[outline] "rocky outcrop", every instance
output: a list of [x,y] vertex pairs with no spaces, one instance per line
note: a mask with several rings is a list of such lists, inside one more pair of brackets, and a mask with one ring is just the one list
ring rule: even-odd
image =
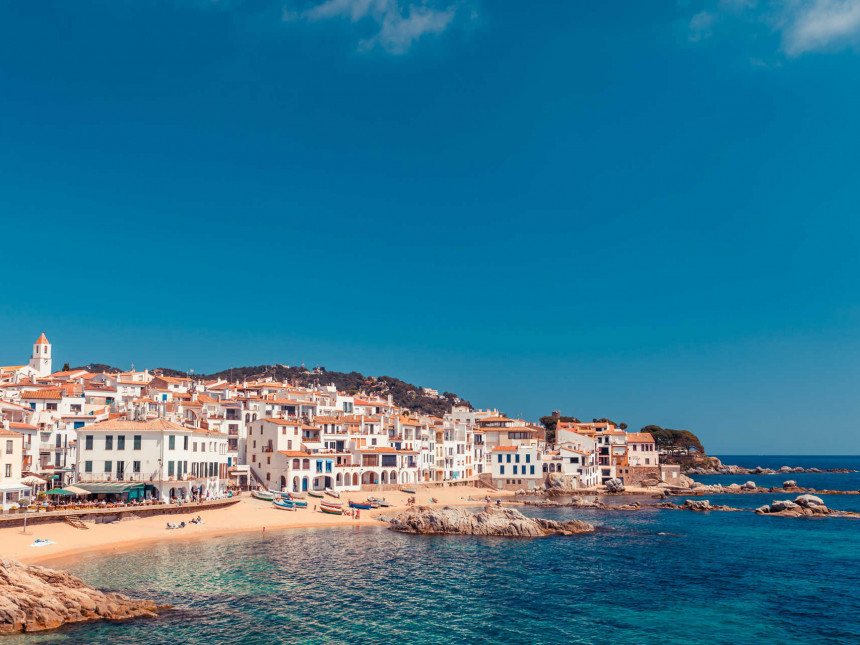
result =
[[582,497],[575,497],[569,502],[565,503],[547,500],[533,501],[526,501],[524,504],[538,507],[547,508],[570,507],[568,508],[586,508],[604,510],[639,510],[643,508],[642,504],[636,501],[630,503],[618,505],[608,505],[600,501],[596,497],[592,500]]
[[577,478],[573,476],[565,475],[561,473],[549,473],[546,478],[545,485],[547,493],[560,493],[569,492],[577,489],[578,485]]
[[722,465],[708,468],[702,467],[691,468],[686,471],[688,475],[735,475],[768,474],[803,473],[850,473],[858,471],[844,468],[836,468],[824,470],[816,468],[808,468],[784,466],[777,470],[765,468],[759,466],[751,469],[732,465]]
[[620,493],[625,491],[625,488],[621,479],[616,478],[612,478],[605,482],[604,486],[606,487],[607,492],[612,493]]
[[24,565],[11,559],[0,559],[0,634],[49,630],[65,624],[103,619],[115,620],[139,617],[155,617],[159,608],[152,601],[131,599],[118,593],[103,593],[86,584],[80,579],[68,573],[38,566]]
[[530,518],[513,509],[487,506],[482,512],[476,514],[462,508],[451,507],[435,508],[424,506],[416,506],[403,511],[387,519],[392,530],[418,534],[450,534],[488,536],[527,537],[541,537],[552,534],[562,534],[567,535],[594,531],[594,527],[586,522],[575,520],[561,522],[539,518]]
[[726,505],[711,505],[708,500],[692,500],[688,499],[681,505],[675,504],[671,502],[664,502],[656,504],[657,508],[673,510],[685,510],[702,512],[717,511],[742,511],[743,509],[731,507]]
[[796,480],[787,480],[783,482],[783,488],[786,489],[793,488],[797,488],[797,484]]
[[860,514],[851,512],[835,511],[828,508],[820,497],[808,494],[797,496],[794,501],[782,500],[777,500],[768,505],[761,506],[754,511],[758,514],[763,514],[787,517],[818,516],[858,517]]

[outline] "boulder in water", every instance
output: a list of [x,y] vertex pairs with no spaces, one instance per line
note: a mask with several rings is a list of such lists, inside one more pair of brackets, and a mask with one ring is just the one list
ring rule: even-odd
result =
[[788,488],[796,488],[798,483],[794,480],[787,480],[783,482],[783,488],[787,489]]
[[816,496],[809,494],[803,494],[794,499],[794,503],[800,506],[806,508],[826,507],[823,500]]
[[488,506],[480,513],[475,514],[465,509],[452,507],[434,508],[423,506],[416,506],[403,511],[387,519],[391,529],[403,532],[421,534],[447,534],[520,537],[540,537],[552,534],[574,534],[594,531],[594,527],[586,522],[575,520],[561,522],[539,518],[530,518],[513,509]]

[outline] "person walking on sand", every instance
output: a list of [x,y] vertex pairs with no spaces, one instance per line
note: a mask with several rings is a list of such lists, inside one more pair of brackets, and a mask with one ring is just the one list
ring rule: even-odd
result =
[[262,534],[265,535],[265,532],[266,528],[264,525],[262,528]]
[[360,510],[358,509],[356,509],[356,520],[360,520]]

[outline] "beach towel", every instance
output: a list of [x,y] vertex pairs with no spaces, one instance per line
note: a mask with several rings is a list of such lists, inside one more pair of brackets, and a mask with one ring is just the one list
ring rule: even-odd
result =
[[32,547],[41,547],[49,545],[54,544],[54,542],[50,540],[46,540],[38,539],[37,540],[29,545]]

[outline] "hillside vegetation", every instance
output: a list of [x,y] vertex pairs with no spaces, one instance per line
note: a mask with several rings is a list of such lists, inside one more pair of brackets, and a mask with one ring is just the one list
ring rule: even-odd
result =
[[[473,408],[469,401],[459,399],[455,393],[445,392],[438,398],[424,395],[420,387],[390,376],[367,376],[355,371],[347,373],[331,371],[319,367],[314,373],[303,367],[289,367],[282,365],[263,365],[232,368],[206,375],[196,373],[194,377],[208,380],[223,379],[232,382],[250,381],[270,377],[278,381],[286,380],[299,386],[324,385],[332,384],[340,391],[355,395],[362,391],[369,395],[391,396],[395,405],[418,413],[442,417],[454,405]],[[93,372],[117,373],[124,370],[103,364],[92,364],[74,369],[83,369]],[[165,376],[186,377],[186,372],[162,367],[155,370]]]

